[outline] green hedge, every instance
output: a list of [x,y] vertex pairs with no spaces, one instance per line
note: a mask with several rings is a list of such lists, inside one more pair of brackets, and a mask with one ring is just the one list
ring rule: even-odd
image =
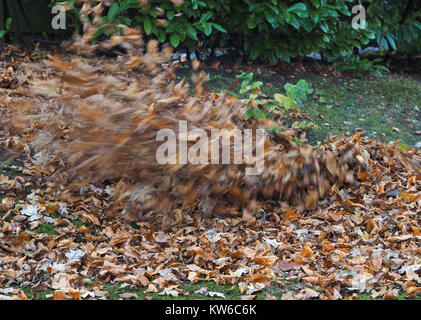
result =
[[[233,47],[250,59],[264,59],[274,64],[280,61],[290,61],[291,58],[302,57],[312,52],[325,52],[337,57],[350,55],[356,48],[377,43],[384,51],[419,52],[421,48],[421,2],[408,0],[368,0],[363,3],[367,8],[367,16],[368,28],[364,30],[354,30],[351,25],[352,7],[362,2],[354,0],[303,0],[299,2],[288,0],[164,0],[160,1],[126,0],[108,1],[109,6],[104,8],[102,26],[96,34],[98,38],[108,36],[117,30],[117,24],[124,24],[133,27],[141,27],[147,38],[157,38],[161,43],[169,42],[176,48],[182,47],[194,50],[201,48]],[[69,0],[74,9],[68,12],[72,26],[80,30],[79,13],[83,3],[91,3],[94,7],[99,2],[84,0]]]
[[380,48],[386,51],[417,52],[421,52],[421,1],[417,0],[370,0],[367,11],[367,15],[370,19],[370,23],[369,27],[375,35],[375,39]]

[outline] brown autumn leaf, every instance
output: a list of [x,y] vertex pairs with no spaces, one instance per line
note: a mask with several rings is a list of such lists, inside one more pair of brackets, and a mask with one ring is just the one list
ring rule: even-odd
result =
[[145,287],[149,285],[150,283],[150,281],[143,275],[139,275],[137,278],[137,282],[141,285]]
[[83,212],[81,217],[84,222],[88,224],[99,225],[100,225],[100,221],[99,220],[95,215],[86,213],[87,212]]
[[53,294],[54,300],[71,300],[72,298],[68,296],[65,292],[59,290],[55,290]]
[[360,172],[358,175],[359,179],[361,180],[365,180],[369,177],[369,173],[367,172]]
[[284,216],[286,220],[287,219],[290,220],[294,220],[298,219],[299,215],[298,213],[291,211],[286,211]]
[[248,247],[242,247],[237,251],[241,254],[240,255],[249,259],[253,259],[256,255],[256,251]]
[[110,242],[110,245],[114,246],[114,245],[128,241],[130,238],[130,234],[127,232],[123,230],[119,230],[118,232],[114,234]]
[[156,293],[160,291],[152,284],[149,284],[147,290],[145,290],[145,293],[151,293],[149,292]]
[[139,298],[137,294],[135,293],[121,293],[120,292],[119,297],[124,299],[137,298],[135,299]]

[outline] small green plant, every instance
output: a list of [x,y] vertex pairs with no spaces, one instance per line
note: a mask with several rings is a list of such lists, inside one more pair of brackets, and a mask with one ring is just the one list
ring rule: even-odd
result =
[[249,93],[249,96],[245,100],[245,105],[247,106],[247,110],[244,116],[244,120],[248,120],[251,118],[265,119],[267,115],[265,113],[260,107],[264,107],[266,100],[258,99],[261,93],[261,87],[263,83],[258,81],[251,82],[253,77],[253,73],[246,74],[244,72],[236,77],[243,80],[241,83],[240,94]]
[[292,128],[301,130],[305,131],[310,130],[317,128],[317,127],[318,126],[311,121],[307,120],[304,120],[300,121],[295,121],[291,126]]
[[285,127],[284,126],[276,125],[278,126],[274,126],[271,128],[269,130],[276,133],[277,134],[278,134],[283,130],[285,130]]
[[400,144],[399,148],[399,152],[400,150],[401,152],[409,148],[408,147],[406,144]]
[[[252,118],[262,119],[275,117],[275,112],[285,115],[289,112],[298,111],[303,105],[303,101],[307,101],[307,95],[313,92],[313,91],[305,80],[300,80],[295,84],[287,83],[284,87],[287,95],[276,93],[272,99],[265,99],[261,98],[261,87],[263,83],[259,81],[252,82],[253,73],[246,74],[244,72],[236,77],[242,80],[239,93],[242,94],[248,93],[248,97],[244,99],[247,110],[243,119],[247,121]],[[300,130],[310,130],[316,128],[316,125],[312,122],[308,120],[294,121],[290,127]],[[271,128],[271,131],[278,133],[282,130],[286,130],[284,126],[278,125]]]
[[272,105],[269,110],[271,111],[275,110],[279,110],[281,113],[285,113],[289,111],[295,111],[303,106],[303,101],[307,100],[307,94],[313,93],[313,91],[305,80],[301,79],[294,85],[288,82],[284,87],[287,95],[279,94],[275,94],[273,100],[271,100]]
[[381,77],[383,76],[382,72],[389,72],[389,69],[381,63],[384,59],[378,58],[371,60],[366,58],[362,59],[358,56],[350,56],[334,63],[334,67],[341,72],[351,72],[355,74],[359,77],[363,77],[366,73],[371,73]]
[[9,30],[10,30],[12,22],[12,17],[11,19],[10,17],[6,19],[5,25],[5,29],[1,30],[0,31],[0,39],[2,39]]
[[294,138],[294,142],[298,145],[302,145],[305,141],[305,140],[295,136]]

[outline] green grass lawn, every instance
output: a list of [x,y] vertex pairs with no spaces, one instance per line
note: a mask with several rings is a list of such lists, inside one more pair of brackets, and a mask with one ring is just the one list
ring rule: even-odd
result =
[[[413,78],[393,75],[387,75],[383,78],[373,77],[360,78],[338,77],[331,75],[325,77],[311,72],[300,72],[293,77],[286,75],[263,72],[254,74],[253,80],[263,82],[262,91],[265,95],[272,96],[276,93],[284,93],[284,84],[290,82],[294,84],[304,78],[314,90],[309,100],[305,102],[302,110],[310,116],[312,121],[319,126],[307,134],[307,138],[311,144],[322,142],[329,133],[337,135],[342,133],[350,135],[361,129],[366,132],[367,137],[389,142],[399,139],[402,144],[411,147],[421,141],[421,136],[414,133],[421,130],[421,83]],[[215,91],[220,92],[229,87],[238,73],[209,70],[209,80],[206,86]],[[178,78],[190,77],[191,69],[181,67],[178,71]],[[230,92],[238,97],[239,84]]]
[[[101,284],[92,280],[91,285],[102,285],[102,291],[107,292],[106,297],[110,300],[119,300],[123,299],[136,300],[150,299],[155,300],[240,300],[245,293],[241,294],[237,286],[223,285],[219,285],[212,281],[195,283],[196,284],[186,283],[181,287],[189,294],[176,296],[166,295],[160,295],[157,293],[145,292],[148,288],[132,288],[131,285],[125,283],[105,284]],[[259,300],[264,300],[269,297],[273,298],[280,299],[284,293],[291,291],[298,293],[300,289],[305,288],[304,284],[300,283],[291,284],[283,286],[275,283],[270,287],[258,292],[252,294]],[[49,289],[36,292],[32,291],[27,287],[23,290],[29,299],[35,299],[44,300],[51,299],[51,295],[53,294],[53,290]],[[399,296],[390,300],[421,300],[421,297],[408,298],[406,294],[402,291]],[[386,300],[382,298],[373,299],[369,293],[357,294],[359,300]],[[212,297],[205,293],[197,293],[198,290],[202,290],[206,288],[208,292],[213,292],[222,293],[225,297],[216,296]],[[128,298],[123,298],[126,293],[134,295]],[[316,287],[311,289],[317,291],[321,291]],[[119,296],[123,293],[123,297]]]

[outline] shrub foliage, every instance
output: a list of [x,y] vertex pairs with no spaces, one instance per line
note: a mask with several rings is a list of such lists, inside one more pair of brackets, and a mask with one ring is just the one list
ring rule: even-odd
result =
[[[162,43],[170,42],[173,47],[193,50],[223,48],[235,48],[245,59],[269,61],[274,64],[280,61],[290,61],[291,58],[302,57],[313,52],[321,52],[337,57],[349,56],[357,49],[369,45],[378,45],[382,51],[398,51],[408,53],[419,51],[420,47],[421,21],[421,4],[416,1],[406,0],[358,1],[354,0],[304,0],[300,2],[289,0],[164,0],[158,1],[136,0],[113,0],[99,2],[87,0],[69,0],[72,9],[69,11],[70,23],[81,32],[81,21],[87,16],[100,27],[95,35],[96,39],[113,34],[121,24],[142,28],[146,38],[155,38]],[[366,9],[367,29],[354,29],[351,22],[353,17],[352,8],[361,3]]]

